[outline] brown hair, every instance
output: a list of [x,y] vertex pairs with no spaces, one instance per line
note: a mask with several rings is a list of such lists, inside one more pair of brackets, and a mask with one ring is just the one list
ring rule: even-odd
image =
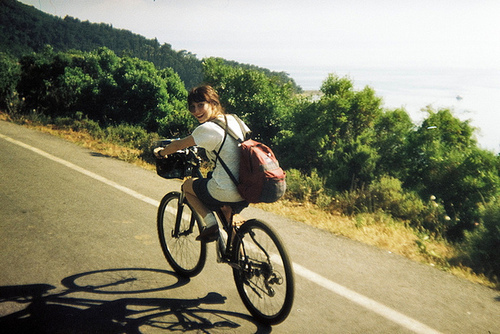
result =
[[223,114],[224,111],[220,103],[219,96],[213,87],[206,85],[195,87],[191,89],[188,95],[188,107],[195,102],[207,102],[211,104],[215,107],[216,112]]

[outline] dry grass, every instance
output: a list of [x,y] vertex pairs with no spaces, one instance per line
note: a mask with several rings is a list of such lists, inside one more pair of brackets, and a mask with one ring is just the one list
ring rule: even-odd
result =
[[[477,275],[469,268],[460,265],[454,266],[450,265],[449,261],[458,255],[458,250],[444,240],[433,238],[427,235],[419,233],[402,222],[398,222],[383,214],[363,214],[352,217],[347,217],[340,214],[333,214],[320,209],[311,203],[301,203],[285,200],[274,203],[268,204],[264,203],[253,205],[259,208],[336,234],[398,254],[415,261],[428,264],[449,272],[455,275],[492,288],[496,287],[495,283],[490,281],[483,275]],[[139,158],[140,151],[96,140],[86,132],[77,132],[66,129],[59,129],[52,125],[45,126],[37,125],[25,120],[24,125],[62,138],[98,153],[123,160],[150,170],[156,167]],[[0,112],[0,120],[10,121],[9,117],[5,114]]]
[[420,253],[416,244],[417,237],[413,231],[402,224],[395,224],[392,220],[387,217],[376,217],[373,215],[359,215],[355,217],[348,217],[338,214],[329,213],[322,210],[309,203],[299,203],[288,201],[280,201],[280,202],[268,204],[263,203],[255,205],[265,210],[273,212],[330,232],[337,235],[340,235],[396,253],[419,261],[426,260]]
[[287,200],[283,200],[278,202],[269,204],[265,203],[256,204],[257,207],[330,232],[334,234],[339,235],[395,253],[415,261],[427,264],[479,284],[492,288],[496,288],[496,283],[489,280],[486,276],[476,274],[469,268],[459,265],[453,266],[448,261],[459,255],[457,249],[443,239],[438,239],[419,233],[402,222],[398,222],[383,214],[364,214],[353,217],[347,217],[340,214],[334,214],[326,212],[309,203],[299,203]]
[[[75,131],[71,129],[61,129],[52,124],[44,125],[33,123],[24,120],[23,125],[30,128],[59,137],[100,154],[129,162],[146,169],[152,170],[156,168],[149,163],[148,163],[139,157],[142,152],[138,149],[134,149],[95,139],[92,135],[85,131]],[[9,120],[5,114],[0,113],[0,120]]]

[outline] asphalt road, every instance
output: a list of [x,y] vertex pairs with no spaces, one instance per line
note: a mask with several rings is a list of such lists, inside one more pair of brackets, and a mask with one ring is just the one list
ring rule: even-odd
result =
[[180,182],[161,179],[154,173],[90,151],[52,136],[0,121],[0,305],[0,330],[5,333],[28,332],[35,329],[51,333],[133,333],[137,332],[270,333],[500,333],[500,293],[458,278],[429,266],[412,262],[402,257],[252,208],[243,211],[244,217],[259,217],[274,226],[282,236],[294,264],[296,279],[296,298],[291,314],[282,324],[272,327],[262,326],[251,318],[237,295],[229,266],[215,263],[215,249],[210,244],[208,261],[201,274],[187,281],[177,278],[163,257],[156,235],[156,206],[166,192],[179,189]]

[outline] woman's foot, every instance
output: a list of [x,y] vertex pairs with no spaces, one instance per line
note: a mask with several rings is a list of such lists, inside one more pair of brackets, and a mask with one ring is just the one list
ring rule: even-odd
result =
[[219,236],[218,229],[218,225],[213,225],[209,227],[206,226],[203,230],[202,230],[200,234],[200,235],[195,239],[199,241],[210,242],[215,241],[218,237]]

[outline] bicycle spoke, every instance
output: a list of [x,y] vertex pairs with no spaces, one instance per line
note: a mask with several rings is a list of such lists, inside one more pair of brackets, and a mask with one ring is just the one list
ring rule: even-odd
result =
[[[199,233],[199,226],[196,214],[186,202],[179,207],[180,193],[172,192],[165,196],[160,205],[158,212],[158,232],[162,249],[166,258],[174,270],[178,273],[184,276],[193,276],[199,273],[205,264],[206,256],[206,244],[198,241],[197,242],[196,237]],[[181,212],[179,216],[178,211]]]
[[239,250],[240,256],[240,266],[234,270],[234,277],[241,297],[250,312],[259,320],[269,323],[277,323],[282,321],[289,313],[293,299],[293,276],[290,262],[280,240],[268,226],[254,219],[241,228],[239,245],[243,251]]

